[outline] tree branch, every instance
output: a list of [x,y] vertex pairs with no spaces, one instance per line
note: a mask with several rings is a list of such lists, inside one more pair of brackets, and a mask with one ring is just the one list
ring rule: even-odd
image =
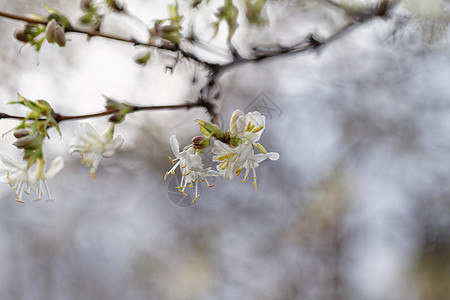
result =
[[[164,110],[189,109],[195,107],[201,107],[205,108],[208,113],[210,114],[211,104],[201,101],[197,101],[197,102],[174,105],[148,106],[133,106],[133,112],[143,111]],[[101,112],[88,114],[76,115],[68,116],[70,115],[64,115],[57,113],[53,114],[55,119],[57,123],[64,121],[85,119],[106,116],[119,112],[119,109],[110,109]],[[0,119],[16,119],[23,120],[27,117],[10,115],[5,113],[0,113]],[[217,117],[213,112],[212,116],[214,115],[216,119]]]
[[[205,66],[210,67],[211,63],[203,60],[194,54],[181,49],[179,45],[169,42],[164,42],[160,45],[152,44],[148,42],[140,41],[134,38],[126,38],[119,36],[98,31],[94,31],[86,30],[70,26],[65,29],[65,32],[68,32],[84,34],[90,37],[99,37],[103,38],[117,41],[132,44],[136,46],[143,46],[150,47],[173,52],[179,52],[186,58],[194,61]],[[20,21],[26,22],[32,24],[36,24],[47,25],[49,21],[45,20],[41,20],[0,11],[0,17],[3,17]]]

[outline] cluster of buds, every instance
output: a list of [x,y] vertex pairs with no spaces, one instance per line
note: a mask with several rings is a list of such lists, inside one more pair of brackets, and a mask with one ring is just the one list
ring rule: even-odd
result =
[[178,4],[174,5],[169,5],[170,18],[166,19],[156,20],[153,28],[149,29],[150,37],[151,35],[151,40],[155,38],[160,38],[171,42],[176,44],[180,44],[181,34],[180,30],[182,29],[181,25],[181,21],[183,18],[178,11]]
[[55,43],[59,45],[61,47],[65,46],[66,42],[65,32],[63,28],[58,24],[56,23],[55,19],[53,19],[47,24],[45,34],[46,32],[46,38],[49,43]]
[[15,31],[14,36],[16,39],[26,44],[29,44],[34,47],[37,52],[39,52],[45,39],[50,43],[55,43],[62,47],[66,45],[65,31],[71,27],[69,20],[58,11],[49,7],[46,7],[50,14],[45,19],[43,16],[36,14],[31,14],[32,18],[38,21],[47,21],[46,25],[35,23],[27,23],[23,29],[19,29]]
[[[248,179],[250,170],[253,170],[253,186],[257,189],[256,178],[256,169],[262,161],[267,159],[274,160],[279,160],[279,154],[274,152],[268,153],[264,147],[258,142],[265,127],[265,118],[257,111],[245,114],[241,110],[236,110],[232,115],[228,129],[224,133],[217,125],[201,120],[196,120],[197,123],[203,136],[194,137],[191,144],[185,147],[181,153],[179,150],[179,145],[175,136],[171,136],[170,143],[176,159],[169,158],[174,166],[165,174],[164,179],[170,174],[175,174],[175,170],[179,165],[182,177],[181,185],[177,188],[184,196],[187,186],[192,187],[195,183],[195,197],[192,201],[193,204],[198,198],[198,184],[204,181],[206,181],[208,187],[213,187],[207,182],[207,177],[214,176],[221,176],[229,179],[233,179],[239,176],[244,168],[243,183]],[[214,154],[213,161],[217,163],[216,170],[211,170],[211,167],[205,168],[202,162],[201,154],[207,147],[211,147]],[[255,154],[255,149],[258,149],[261,153]]]

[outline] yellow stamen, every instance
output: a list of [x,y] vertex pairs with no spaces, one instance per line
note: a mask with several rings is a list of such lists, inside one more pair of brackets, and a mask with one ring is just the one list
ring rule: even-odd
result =
[[214,187],[214,184],[208,185],[207,183],[207,187]]
[[237,169],[236,172],[236,176],[239,176],[242,170],[243,169]]
[[165,181],[167,177],[169,173],[169,172],[166,172],[164,178]]
[[183,174],[183,176],[188,176],[192,171],[187,172],[189,173]]
[[225,169],[228,165],[229,161],[227,160],[226,160],[222,162],[219,166],[221,169]]
[[93,180],[95,180],[96,176],[95,178],[95,173],[90,171],[89,173],[88,171],[88,173]]
[[180,167],[183,168],[181,169],[186,168],[186,165]]
[[179,186],[174,188],[178,189],[182,189],[186,187],[187,186]]
[[227,159],[230,159],[232,154],[230,153],[227,154],[218,158],[219,162],[220,161]]
[[256,144],[256,145],[259,150],[264,154],[267,154],[267,152],[265,148],[259,143]]
[[189,187],[193,188],[193,184],[191,184],[193,183],[189,184]]
[[186,194],[185,194],[183,190],[178,190],[185,196],[189,196]]
[[252,131],[252,130],[255,126],[254,124],[253,126],[249,120],[246,130],[247,131]]
[[256,177],[255,178],[253,182],[253,186],[254,185],[256,192],[257,190]]
[[198,180],[196,179],[194,180],[190,181],[193,183],[194,183]]
[[172,158],[170,156],[168,157],[172,164],[173,166],[175,164]]
[[258,127],[252,130],[254,131],[251,132],[256,133],[262,130],[263,128],[264,130],[264,126],[262,125]]
[[203,179],[198,182],[201,183],[206,180],[204,179],[206,178],[203,178]]
[[200,195],[197,195],[191,203],[193,203],[198,199]]

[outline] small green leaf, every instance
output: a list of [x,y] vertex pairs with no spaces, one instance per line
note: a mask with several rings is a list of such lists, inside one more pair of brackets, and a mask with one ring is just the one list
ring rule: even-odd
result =
[[152,52],[148,51],[143,55],[139,56],[140,57],[135,58],[135,62],[138,64],[145,66],[148,62],[151,57],[151,53]]

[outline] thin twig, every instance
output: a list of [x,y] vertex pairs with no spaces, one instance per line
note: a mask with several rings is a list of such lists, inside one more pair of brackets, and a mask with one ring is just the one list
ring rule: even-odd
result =
[[[210,105],[201,101],[198,102],[175,105],[148,106],[133,106],[133,112],[143,111],[160,110],[188,109],[195,107],[204,107],[209,113]],[[70,115],[64,115],[57,113],[53,114],[55,119],[58,123],[63,121],[72,120],[77,120],[97,117],[108,116],[120,111],[117,109],[110,109],[101,112],[88,114],[76,115],[68,116]],[[0,113],[0,119],[16,119],[23,120],[27,117],[10,115],[5,113]]]
[[[178,44],[167,42],[163,42],[160,44],[152,44],[148,42],[140,41],[134,38],[126,38],[119,36],[98,31],[86,30],[70,26],[65,29],[66,32],[68,32],[84,34],[90,37],[99,37],[103,38],[132,44],[136,46],[144,46],[149,47],[175,52],[179,52],[186,58],[197,62],[208,67],[209,67],[210,63],[200,58],[194,54],[186,51],[180,48]],[[0,17],[8,18],[25,22],[32,24],[39,24],[46,25],[50,21],[44,20],[40,20],[33,18],[18,15],[0,11]]]

